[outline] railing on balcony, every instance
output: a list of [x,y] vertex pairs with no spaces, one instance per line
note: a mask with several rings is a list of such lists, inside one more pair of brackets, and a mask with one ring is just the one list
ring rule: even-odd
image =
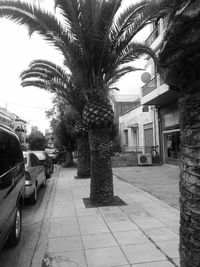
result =
[[143,86],[142,87],[142,95],[143,97],[151,92],[157,88],[157,77],[155,76],[154,78]]
[[150,46],[156,39],[159,35],[159,26],[157,26],[145,41],[146,45]]

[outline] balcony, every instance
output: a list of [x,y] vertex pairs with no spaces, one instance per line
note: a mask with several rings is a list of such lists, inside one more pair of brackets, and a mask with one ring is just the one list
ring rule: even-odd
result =
[[143,97],[151,92],[156,89],[157,85],[157,78],[156,76],[143,86],[142,87],[142,95]]
[[147,46],[151,46],[152,43],[158,38],[159,34],[159,26],[157,26],[149,36],[146,40],[145,42]]

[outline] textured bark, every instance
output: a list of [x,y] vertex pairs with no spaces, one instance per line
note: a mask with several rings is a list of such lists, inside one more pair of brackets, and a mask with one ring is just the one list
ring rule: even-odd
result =
[[91,157],[91,174],[90,195],[90,199],[92,203],[96,203],[107,204],[113,201],[114,190],[113,189],[113,178],[111,164],[111,148],[110,139],[107,128],[102,128],[98,129],[89,129],[89,138]]
[[171,22],[166,34],[164,48],[160,55],[160,64],[163,74],[164,79],[168,85],[178,93],[180,116],[181,121],[180,125],[181,129],[181,162],[180,185],[180,267],[200,267],[200,59],[200,0],[184,0],[179,2],[178,10]]
[[81,136],[77,137],[77,151],[78,155],[77,162],[77,174],[78,178],[89,178],[90,176],[90,151],[89,144],[88,135],[83,135],[85,136]]
[[73,158],[72,153],[72,151],[67,151],[66,154],[65,158],[65,162],[63,164],[63,168],[71,167],[74,166]]
[[181,162],[180,187],[180,193],[181,195],[180,200],[181,204],[180,209],[180,249],[181,267],[200,267],[200,90],[194,94],[189,94],[179,99],[179,104],[181,120],[181,147],[182,145]]

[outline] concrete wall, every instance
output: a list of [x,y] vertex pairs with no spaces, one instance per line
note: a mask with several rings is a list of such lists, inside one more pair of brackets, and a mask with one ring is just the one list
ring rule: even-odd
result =
[[[145,140],[144,139],[144,128],[146,124],[152,123],[153,125],[153,141],[154,145],[159,145],[158,142],[159,138],[158,133],[158,129],[157,114],[155,109],[150,107],[148,112],[143,112],[143,106],[138,106],[138,107],[128,112],[119,118],[119,131],[120,141],[121,147],[125,149],[125,151],[133,151],[131,150],[137,151],[132,148],[138,147],[139,151],[143,152],[144,153]],[[126,143],[125,137],[124,130],[128,130],[128,146]]]

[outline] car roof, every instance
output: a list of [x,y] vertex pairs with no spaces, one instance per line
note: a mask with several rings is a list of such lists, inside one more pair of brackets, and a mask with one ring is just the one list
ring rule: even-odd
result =
[[31,152],[37,155],[35,156],[37,156],[39,160],[44,160],[45,159],[47,154],[45,153],[47,152],[40,150],[42,151],[33,151]]
[[0,131],[5,132],[8,134],[9,134],[15,137],[19,140],[18,136],[12,131],[12,129],[7,126],[6,126],[2,124],[0,124]]

